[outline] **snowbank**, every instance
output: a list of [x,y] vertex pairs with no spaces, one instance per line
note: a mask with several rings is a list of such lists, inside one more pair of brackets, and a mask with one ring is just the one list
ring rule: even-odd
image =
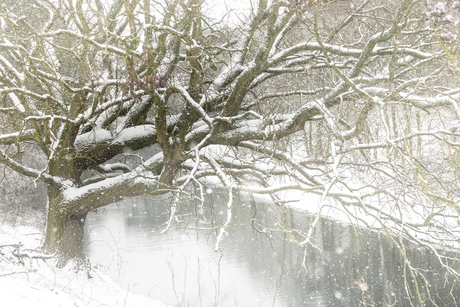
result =
[[105,306],[137,306],[141,307],[160,306],[166,306],[161,303],[133,293],[121,288],[110,278],[97,270],[76,272],[68,267],[61,269],[56,268],[53,263],[53,259],[36,251],[42,239],[42,233],[35,228],[26,226],[13,227],[6,225],[0,225],[0,306],[5,307],[11,307],[32,306],[36,307],[73,306],[92,306],[96,307]]

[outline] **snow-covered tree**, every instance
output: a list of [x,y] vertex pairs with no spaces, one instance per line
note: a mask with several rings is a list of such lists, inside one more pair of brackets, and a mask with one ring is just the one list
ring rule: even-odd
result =
[[[46,183],[48,192],[48,209],[44,250],[59,255],[63,264],[73,257],[84,258],[82,243],[84,221],[87,213],[125,197],[172,192],[177,200],[185,193],[201,199],[208,182],[218,182],[229,192],[228,216],[216,239],[218,244],[231,220],[232,196],[239,191],[270,194],[280,205],[279,191],[295,190],[318,195],[319,213],[330,207],[347,215],[351,221],[384,229],[405,258],[405,242],[412,242],[434,250],[434,246],[448,248],[458,242],[457,220],[460,209],[458,204],[459,146],[456,122],[460,117],[459,101],[457,39],[450,30],[457,24],[457,4],[435,3],[414,0],[370,1],[257,0],[244,10],[223,12],[211,2],[200,0],[48,0],[44,1],[6,0],[0,6],[0,162],[15,172]],[[440,260],[450,272],[448,255],[436,252]],[[168,227],[180,220],[173,205]],[[311,233],[305,233],[298,244],[309,245]],[[32,153],[37,159],[22,159]],[[305,202],[303,206],[308,210],[313,204]]]

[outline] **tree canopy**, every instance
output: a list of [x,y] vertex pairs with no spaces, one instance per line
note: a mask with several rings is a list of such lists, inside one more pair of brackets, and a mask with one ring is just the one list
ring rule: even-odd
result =
[[[435,247],[449,250],[458,243],[459,189],[459,105],[457,35],[459,4],[410,0],[370,1],[257,0],[240,14],[217,15],[207,0],[44,0],[5,0],[0,7],[0,161],[11,170],[47,184],[49,201],[45,249],[61,254],[64,259],[82,254],[81,240],[84,218],[89,211],[126,197],[172,192],[177,201],[182,194],[201,199],[209,183],[218,183],[229,192],[228,216],[216,239],[218,244],[231,220],[232,196],[239,191],[268,194],[280,205],[287,200],[277,192],[294,189],[317,197],[318,204],[302,200],[299,206],[321,214],[333,209],[357,223],[384,229],[404,257],[407,241],[433,250],[447,270],[458,275],[449,265],[450,257],[436,251]],[[181,221],[173,204],[168,225]],[[311,245],[308,232],[298,244]]]

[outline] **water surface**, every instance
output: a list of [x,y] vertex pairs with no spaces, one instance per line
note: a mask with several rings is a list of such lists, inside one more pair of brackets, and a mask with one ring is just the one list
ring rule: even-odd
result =
[[[325,219],[320,220],[313,233],[313,247],[309,246],[306,254],[304,248],[292,242],[302,239],[293,229],[306,233],[313,220],[311,216],[293,209],[275,206],[265,201],[255,200],[248,196],[241,196],[233,209],[233,223],[227,231],[218,251],[214,250],[217,230],[212,230],[226,220],[226,195],[220,192],[210,194],[205,203],[183,201],[178,208],[178,216],[188,222],[181,224],[179,229],[161,234],[169,217],[169,197],[158,197],[129,199],[106,207],[88,215],[86,234],[87,250],[92,263],[105,271],[124,287],[130,291],[152,297],[169,305],[193,306],[383,306],[394,304],[398,306],[410,305],[410,299],[416,306],[420,305],[413,280],[398,251],[387,238],[375,232],[359,230],[348,225]],[[444,275],[433,255],[414,246],[408,252],[413,267],[421,268],[429,284],[431,299],[427,296],[426,285],[421,278],[417,278],[419,290],[424,305],[455,306],[455,302],[460,302],[460,289]]]

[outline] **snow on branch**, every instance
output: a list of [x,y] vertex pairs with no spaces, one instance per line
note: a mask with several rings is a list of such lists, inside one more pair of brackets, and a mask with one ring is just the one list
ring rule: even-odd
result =
[[113,173],[117,171],[120,171],[126,173],[130,172],[131,170],[126,164],[120,163],[108,163],[110,164],[98,165],[96,168],[97,171],[105,174],[109,173]]
[[151,143],[153,143],[156,137],[156,128],[152,125],[142,125],[138,126],[130,127],[124,129],[118,133],[111,133],[110,131],[103,129],[96,129],[90,132],[85,133],[78,136],[75,141],[75,146],[79,151],[83,151],[85,149],[90,148],[99,144],[106,146],[114,145],[131,146],[135,147],[135,143],[142,142],[142,140],[146,140],[151,139]]
[[0,161],[18,173],[30,177],[42,180],[49,183],[55,183],[61,186],[68,186],[72,184],[68,181],[61,179],[63,178],[56,177],[26,166],[19,163],[10,157],[0,148]]
[[23,131],[19,132],[4,134],[0,134],[0,144],[5,145],[15,144],[16,143],[28,140],[33,140],[34,138],[35,131],[31,129],[30,129]]
[[82,40],[83,41],[87,42],[101,50],[106,50],[118,55],[121,56],[133,55],[140,58],[141,54],[138,51],[127,49],[124,50],[114,46],[107,44],[100,44],[95,40],[87,36],[68,30],[64,29],[60,29],[55,31],[49,32],[39,33],[40,36],[45,37],[56,37],[62,35],[68,35]]

